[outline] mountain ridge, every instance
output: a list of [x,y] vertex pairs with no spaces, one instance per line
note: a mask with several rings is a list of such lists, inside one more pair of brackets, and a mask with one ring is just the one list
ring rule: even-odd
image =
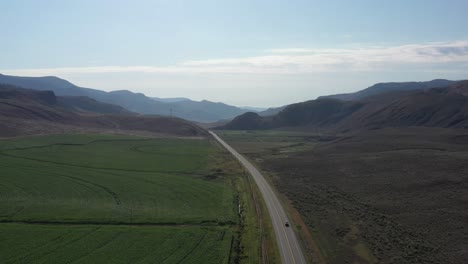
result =
[[254,113],[247,113],[239,116],[223,126],[218,127],[218,129],[235,129],[233,130],[287,128],[321,130],[340,132],[375,129],[387,127],[406,127],[417,126],[440,127],[468,128],[468,81],[460,81],[449,86],[420,90],[395,91],[367,97],[363,99],[347,101],[325,97],[290,105],[275,115],[264,117]]
[[[193,123],[177,118],[137,115],[129,112],[121,113],[124,109],[118,106],[101,103],[89,98],[84,97],[85,103],[83,107],[83,96],[72,98],[71,105],[65,105],[70,102],[61,98],[71,99],[67,97],[58,97],[51,91],[41,91],[26,89],[0,83],[0,137],[12,137],[26,135],[90,132],[119,133],[123,134],[156,135],[163,134],[181,136],[207,136],[206,131]],[[89,107],[83,112],[83,108]],[[96,109],[100,112],[91,111]]]
[[398,91],[407,91],[414,90],[427,89],[447,86],[456,82],[457,81],[453,81],[444,79],[434,79],[430,81],[414,82],[394,82],[378,83],[364,89],[360,90],[356,92],[350,93],[337,94],[317,97],[319,98],[316,99],[331,98],[348,101],[363,99],[367,97],[384,93]]
[[149,97],[141,93],[135,93],[128,90],[120,90],[108,92],[90,88],[81,87],[77,86],[66,80],[54,76],[38,77],[26,77],[12,76],[0,74],[0,83],[10,84],[30,89],[39,90],[49,90],[54,91],[57,96],[86,96],[101,102],[111,104],[118,105],[132,112],[141,114],[170,116],[171,115],[192,121],[209,123],[232,118],[248,111],[238,107],[220,103],[216,103],[198,102],[190,100],[183,100],[175,102],[162,102]]

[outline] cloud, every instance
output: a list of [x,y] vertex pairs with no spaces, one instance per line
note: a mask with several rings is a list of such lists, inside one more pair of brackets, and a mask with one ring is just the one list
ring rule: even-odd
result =
[[190,74],[211,73],[270,74],[305,74],[309,73],[354,71],[365,72],[392,70],[402,68],[415,67],[416,70],[422,70],[426,67],[431,70],[438,69],[447,70],[448,65],[468,65],[468,41],[457,41],[455,42],[445,42],[391,46],[377,46],[363,45],[357,48],[323,49],[294,48],[265,50],[262,55],[238,58],[224,58],[201,60],[187,60],[174,65],[162,66],[109,66],[87,67],[70,67],[39,69],[2,70],[1,72],[8,74],[38,76],[43,75],[113,73],[135,73]]
[[284,49],[273,49],[265,50],[265,52],[270,53],[285,53],[289,54],[293,53],[310,53],[311,51],[311,49],[301,48],[288,48]]

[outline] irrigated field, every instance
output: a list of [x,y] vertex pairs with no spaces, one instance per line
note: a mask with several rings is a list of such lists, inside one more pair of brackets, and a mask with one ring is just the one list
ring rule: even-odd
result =
[[236,182],[242,177],[231,169],[223,167],[223,159],[231,157],[223,155],[213,143],[204,139],[152,139],[133,137],[93,135],[61,135],[0,141],[0,241],[0,263],[69,263],[74,261],[81,263],[227,263],[235,246],[233,241],[240,238],[234,234],[240,221],[237,213],[239,192]]
[[75,226],[53,225],[0,224],[0,231],[1,236],[0,253],[2,263],[151,263],[228,263],[232,233],[230,227],[168,227],[114,226],[81,225]]

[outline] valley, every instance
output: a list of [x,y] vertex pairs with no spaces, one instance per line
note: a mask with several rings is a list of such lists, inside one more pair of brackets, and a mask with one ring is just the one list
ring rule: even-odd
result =
[[47,1],[0,1],[2,38],[0,48],[0,264],[420,264],[467,264],[468,256],[468,56],[467,0],[381,1],[268,1],[143,1]]
[[[0,247],[1,263],[61,263],[65,262],[94,263],[107,259],[114,263],[138,262],[143,263],[305,263],[461,263],[465,253],[464,210],[466,185],[467,133],[467,81],[434,80],[430,82],[377,84],[354,94],[331,96],[266,110],[258,113],[249,112],[228,120],[211,123],[196,123],[172,116],[144,115],[127,110],[124,106],[106,103],[84,96],[61,96],[44,89],[27,89],[9,84],[0,84],[0,164],[2,171],[0,186],[0,227],[5,244]],[[168,98],[174,104],[186,102],[185,98]],[[200,105],[190,103],[194,114]],[[214,129],[219,138],[206,129]],[[432,87],[441,83],[449,86]]]

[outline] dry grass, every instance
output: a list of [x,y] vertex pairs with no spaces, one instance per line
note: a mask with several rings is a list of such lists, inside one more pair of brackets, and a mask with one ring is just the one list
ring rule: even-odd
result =
[[[316,142],[312,148],[282,153],[282,148],[277,149],[265,148],[263,152],[246,153],[252,160],[256,160],[262,169],[268,171],[279,191],[287,196],[302,216],[327,263],[464,263],[468,255],[466,226],[468,197],[468,162],[468,131],[462,130],[423,128],[410,128],[406,129],[384,129],[344,136],[332,142]],[[231,138],[231,144],[241,146],[247,143],[238,138]],[[273,146],[278,142],[271,142]]]

